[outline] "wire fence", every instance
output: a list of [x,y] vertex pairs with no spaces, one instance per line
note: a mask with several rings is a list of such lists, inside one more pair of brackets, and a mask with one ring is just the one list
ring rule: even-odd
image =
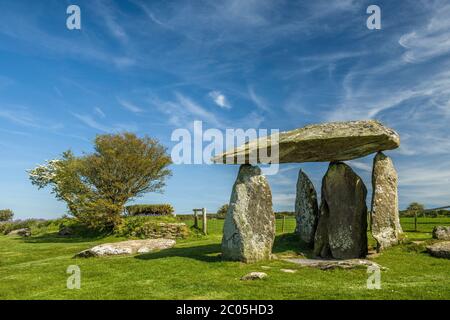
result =
[[[295,217],[286,217],[282,218],[276,218],[276,234],[293,233],[296,227],[296,222]],[[223,231],[224,219],[212,218],[207,218],[207,234],[222,234]],[[191,227],[195,225],[194,219],[182,221]],[[197,226],[199,230],[203,230],[203,222],[201,218],[198,221]]]
[[[430,218],[422,217],[418,218],[416,223],[414,219],[415,218],[403,217],[400,220],[404,232],[422,232],[431,233],[434,227],[438,225],[446,226],[450,225],[450,217],[444,217]],[[276,234],[283,234],[295,232],[296,224],[296,217],[288,216],[276,218]],[[208,217],[207,222],[207,233],[212,235],[215,234],[222,234],[223,232],[224,219]],[[192,219],[183,219],[183,222],[187,224],[190,227],[195,225],[193,217]],[[200,216],[197,225],[198,229],[203,231],[203,222]]]

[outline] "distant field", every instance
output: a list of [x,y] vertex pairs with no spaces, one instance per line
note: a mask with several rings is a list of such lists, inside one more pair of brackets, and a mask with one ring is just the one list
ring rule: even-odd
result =
[[[407,237],[405,244],[387,250],[374,260],[389,270],[381,272],[381,290],[370,290],[366,288],[367,274],[365,269],[323,271],[309,268],[302,268],[279,259],[252,264],[221,261],[219,254],[223,220],[209,221],[209,236],[195,235],[178,242],[175,248],[159,252],[128,257],[73,259],[75,253],[99,243],[123,240],[115,237],[89,239],[75,238],[62,238],[51,232],[25,239],[0,236],[0,299],[450,299],[450,260],[434,258],[423,252],[424,244],[415,244],[410,241],[419,240],[431,241],[431,231],[434,225],[450,225],[450,218],[419,218],[419,232],[409,232],[414,229],[413,219],[406,218],[401,221]],[[299,251],[309,253],[291,233],[296,225],[293,219],[286,219],[285,234],[281,233],[282,221],[277,219],[277,236],[273,252],[279,257],[295,257]],[[81,290],[66,289],[67,270],[68,265],[78,265],[81,270]],[[263,281],[244,282],[239,280],[241,276],[252,271],[265,271],[269,277]],[[297,269],[293,274],[280,272],[281,268]],[[262,269],[266,265],[271,269]]]

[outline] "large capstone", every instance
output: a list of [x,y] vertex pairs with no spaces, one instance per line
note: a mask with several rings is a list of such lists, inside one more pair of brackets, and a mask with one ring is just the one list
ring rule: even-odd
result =
[[261,169],[255,166],[247,165],[242,165],[232,191],[229,207],[224,224],[222,244],[222,255],[223,259],[240,261],[245,262],[255,262],[261,260],[270,259],[275,235],[275,216],[272,209],[272,196],[270,188],[266,178],[261,173]]
[[298,233],[301,239],[311,246],[314,242],[314,237],[317,226],[319,214],[317,199],[317,194],[313,184],[305,173],[300,169],[297,182],[296,199],[295,204],[296,228],[296,233]]
[[391,159],[380,151],[374,158],[372,178],[372,188],[373,190],[371,216],[372,234],[377,242],[377,247],[378,251],[382,249],[399,243],[399,239],[402,232],[399,218],[398,197],[398,189],[397,191],[398,180],[397,173]]
[[[349,160],[365,156],[383,150],[389,150],[397,148],[400,144],[399,135],[394,131],[373,120],[361,121],[337,122],[311,125],[290,131],[282,132],[277,135],[272,135],[249,141],[245,144],[215,157],[213,161],[217,163],[237,164],[248,163],[255,164],[256,162],[269,163],[329,162]],[[271,145],[278,146],[278,157],[273,157]]]
[[361,178],[347,165],[343,163],[338,162],[336,163],[331,163],[326,174],[323,179],[322,184],[322,199],[320,216],[315,238],[314,251],[315,255],[325,258],[330,258],[345,259],[366,257],[367,253],[367,211],[366,200],[367,190]]

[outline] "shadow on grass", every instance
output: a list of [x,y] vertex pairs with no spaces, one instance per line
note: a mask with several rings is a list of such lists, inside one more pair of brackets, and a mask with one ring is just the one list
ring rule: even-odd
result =
[[172,257],[181,257],[193,259],[206,262],[221,262],[222,260],[220,255],[221,249],[220,244],[210,244],[208,245],[204,245],[189,247],[173,248],[162,250],[157,252],[144,254],[135,256],[136,259],[147,260],[151,260],[167,258]]
[[[221,253],[221,245],[219,242],[214,244],[202,245],[198,246],[174,248],[162,250],[157,252],[144,254],[135,256],[136,259],[147,260],[161,259],[171,257],[181,257],[193,259],[206,262],[218,262],[222,261],[220,253]],[[312,255],[312,250],[294,234],[284,234],[276,236],[272,252],[276,254],[290,253],[295,252],[296,254],[301,253],[309,257]]]
[[108,236],[107,234],[97,235],[72,236],[61,236],[56,232],[52,233],[48,233],[40,235],[29,237],[31,238],[19,238],[26,243],[77,243],[90,242],[100,240]]
[[292,253],[293,252],[297,254],[301,254],[309,258],[313,258],[313,251],[311,247],[301,240],[297,234],[293,233],[286,234],[282,234],[276,236],[272,252],[276,254]]

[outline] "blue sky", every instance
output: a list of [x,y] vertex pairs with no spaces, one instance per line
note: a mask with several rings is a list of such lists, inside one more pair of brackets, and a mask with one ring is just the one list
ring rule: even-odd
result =
[[[57,202],[48,190],[38,190],[30,184],[25,171],[70,149],[79,154],[92,150],[92,141],[96,134],[126,130],[157,138],[171,150],[170,135],[175,128],[191,128],[193,120],[201,120],[209,128],[262,128],[286,130],[326,121],[377,119],[401,133],[402,145],[398,150],[387,152],[394,160],[400,178],[400,204],[403,209],[410,201],[419,201],[430,207],[450,204],[450,19],[450,4],[446,1],[334,1],[259,1],[254,0],[204,1],[50,1],[22,1],[1,1],[0,11],[0,207],[13,209],[18,217],[58,217],[66,212],[64,203]],[[140,203],[170,202],[181,213],[188,213],[193,207],[205,207],[212,211],[228,201],[237,170],[236,166],[206,165],[172,165],[173,173],[163,195],[151,194],[136,200]],[[300,167],[308,173],[318,189],[328,164],[284,164],[277,175],[269,177],[276,210],[293,210],[296,178]],[[82,29],[70,31],[66,27],[66,8],[71,3],[81,7]],[[366,7],[374,3],[381,7],[382,30],[369,30],[366,26]],[[372,155],[350,163],[370,189]]]

